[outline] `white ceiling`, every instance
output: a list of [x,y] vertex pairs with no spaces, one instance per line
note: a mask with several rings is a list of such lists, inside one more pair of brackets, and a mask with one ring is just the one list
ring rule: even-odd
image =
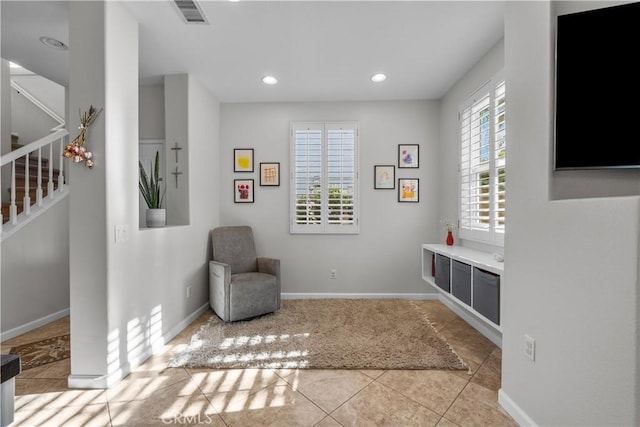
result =
[[[124,1],[124,5],[140,24],[140,84],[160,83],[164,74],[189,73],[199,80],[222,102],[328,101],[365,100],[438,99],[492,47],[503,37],[504,1],[242,1],[236,2],[199,0],[199,4],[209,21],[209,25],[185,24],[171,1]],[[2,1],[2,56],[65,86],[68,82],[68,53],[48,49],[37,40],[41,36],[50,36],[68,44],[68,3],[51,1]],[[385,72],[389,78],[383,83],[373,84],[369,78],[376,72]],[[274,86],[265,86],[260,79],[267,74],[275,75],[280,82]]]

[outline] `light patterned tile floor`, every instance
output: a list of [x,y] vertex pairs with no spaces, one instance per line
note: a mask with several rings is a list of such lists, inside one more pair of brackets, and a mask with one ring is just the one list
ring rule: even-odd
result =
[[[24,371],[16,379],[15,420],[11,427],[106,426],[186,426],[197,425],[250,427],[255,426],[364,426],[412,427],[417,426],[512,426],[516,424],[498,404],[497,397],[501,379],[501,350],[438,301],[425,301],[425,305],[434,326],[470,367],[470,371],[410,370],[281,370],[241,369],[219,370],[167,368],[167,363],[189,342],[192,335],[213,313],[208,310],[165,346],[159,354],[154,355],[117,385],[105,391],[68,389],[65,383],[70,371],[69,359]],[[69,332],[69,318],[64,318],[2,343],[2,353],[7,353],[12,346],[31,342]]]

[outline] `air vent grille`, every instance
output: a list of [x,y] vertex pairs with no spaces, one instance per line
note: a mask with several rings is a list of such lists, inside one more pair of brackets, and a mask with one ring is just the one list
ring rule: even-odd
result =
[[183,18],[187,23],[198,24],[209,24],[206,18],[202,12],[200,7],[192,0],[174,0],[174,3]]

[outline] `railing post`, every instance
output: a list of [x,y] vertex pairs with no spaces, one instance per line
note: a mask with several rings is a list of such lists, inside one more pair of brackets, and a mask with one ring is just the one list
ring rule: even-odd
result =
[[23,211],[26,215],[30,215],[30,204],[31,206],[29,191],[30,168],[30,164],[29,153],[25,154],[25,173],[24,190],[23,207]]
[[36,201],[38,206],[42,206],[43,202],[42,178],[42,153],[41,148],[38,148],[38,169],[37,182],[36,197]]
[[16,167],[15,160],[12,160],[11,165],[11,193],[10,216],[10,220],[11,224],[17,224],[17,207],[15,202],[16,200],[16,187],[15,183]]
[[48,198],[53,200],[54,196],[54,192],[53,169],[53,161],[52,163],[53,155],[53,143],[49,143],[49,156],[50,162],[49,160],[48,177],[48,182],[47,186],[48,190]]

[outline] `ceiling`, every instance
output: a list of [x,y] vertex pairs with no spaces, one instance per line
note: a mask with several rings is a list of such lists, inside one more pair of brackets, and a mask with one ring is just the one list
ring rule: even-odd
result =
[[[504,1],[222,1],[200,0],[198,4],[208,20],[208,24],[186,24],[172,1],[122,1],[139,23],[140,84],[158,84],[165,74],[190,73],[223,102],[261,102],[438,99],[503,37]],[[39,42],[39,36],[49,36],[68,44],[68,2],[46,1],[2,1],[2,56],[63,85],[68,86],[68,52],[52,50]],[[280,82],[268,87],[260,81],[264,75],[274,75]],[[374,84],[369,77],[380,72],[387,74],[387,81]]]

